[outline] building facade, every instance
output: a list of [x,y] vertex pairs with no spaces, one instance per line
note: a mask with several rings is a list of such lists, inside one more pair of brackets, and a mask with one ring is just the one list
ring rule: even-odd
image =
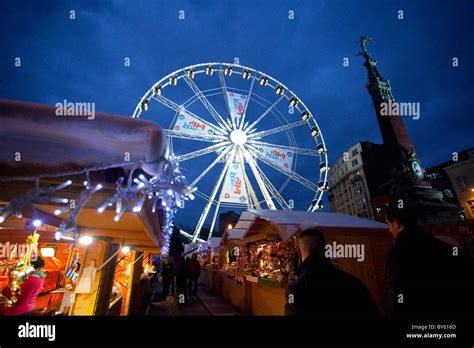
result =
[[[462,163],[471,159],[474,159],[474,148],[470,148],[465,150],[453,153],[451,160],[439,164],[426,169],[427,174],[431,177],[431,182],[433,186],[444,194],[443,199],[447,202],[455,204],[463,208],[464,201],[457,196],[457,191],[463,190],[464,185],[463,182],[467,182],[470,174],[460,176],[465,178],[465,180],[455,177],[451,179],[446,169],[457,164],[459,165],[456,168],[464,167],[464,164],[460,165]],[[474,182],[470,180],[470,184],[465,186],[474,186]],[[457,183],[461,183],[456,191],[455,187]]]
[[375,213],[371,203],[372,198],[378,196],[382,186],[388,179],[388,175],[387,168],[384,164],[384,149],[383,145],[375,144],[367,141],[363,141],[356,144],[347,150],[336,162],[331,171],[329,190],[329,200],[331,211],[357,216],[363,218],[374,219]]
[[473,157],[465,161],[457,163],[445,168],[445,170],[451,181],[460,205],[464,211],[464,215],[466,219],[474,219],[474,155]]

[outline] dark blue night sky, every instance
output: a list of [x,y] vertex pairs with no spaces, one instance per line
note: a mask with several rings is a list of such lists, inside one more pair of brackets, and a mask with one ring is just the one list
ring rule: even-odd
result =
[[[348,148],[360,140],[382,142],[371,101],[365,88],[366,74],[362,58],[354,56],[360,49],[355,41],[360,35],[367,34],[375,39],[368,48],[376,59],[383,76],[391,81],[394,97],[400,101],[421,102],[421,118],[417,121],[407,118],[405,122],[425,167],[449,160],[452,153],[473,146],[473,81],[474,72],[473,1],[170,1],[1,1],[0,3],[0,39],[0,97],[49,104],[64,100],[95,101],[97,111],[130,116],[140,96],[157,80],[170,72],[188,65],[212,61],[232,62],[237,56],[242,64],[263,71],[282,81],[301,97],[316,116],[327,143],[330,165]],[[14,67],[14,57],[22,57],[22,68]],[[131,67],[124,67],[123,57],[131,57]],[[452,57],[459,57],[459,68],[452,67]],[[76,20],[69,20],[69,10],[76,10]],[[343,57],[350,57],[350,67],[343,67]],[[295,11],[295,20],[288,20],[288,10]],[[404,10],[404,20],[397,19],[397,10]],[[178,20],[179,10],[185,10],[185,20]]]

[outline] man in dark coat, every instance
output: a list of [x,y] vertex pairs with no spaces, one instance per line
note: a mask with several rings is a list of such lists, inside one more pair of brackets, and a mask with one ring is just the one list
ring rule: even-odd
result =
[[177,293],[178,295],[178,300],[180,304],[184,304],[188,298],[187,293],[186,281],[187,279],[187,268],[186,264],[185,259],[182,255],[175,255],[175,260],[176,282]]
[[471,258],[456,247],[448,244],[424,232],[418,227],[416,209],[408,207],[400,208],[396,200],[387,206],[386,213],[386,221],[392,234],[395,238],[395,245],[388,251],[386,261],[386,287],[385,291],[386,313],[396,317],[411,317],[428,313],[432,316],[437,313],[444,317],[450,312],[455,315],[473,313],[473,299],[474,289],[473,285],[474,273]]
[[201,269],[200,263],[197,259],[197,255],[198,254],[194,253],[188,263],[188,277],[189,281],[188,283],[188,287],[189,297],[193,296],[195,300],[197,295],[198,281],[200,275]]
[[298,245],[303,263],[301,269],[301,273],[297,281],[293,284],[288,286],[286,293],[285,315],[310,315],[314,318],[323,319],[346,319],[377,318],[379,314],[378,310],[366,287],[355,277],[334,267],[329,259],[325,257],[325,237],[318,229],[308,229],[301,232],[298,237]]

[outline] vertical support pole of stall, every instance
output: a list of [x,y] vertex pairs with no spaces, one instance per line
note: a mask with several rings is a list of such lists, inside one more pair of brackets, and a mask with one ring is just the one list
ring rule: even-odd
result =
[[129,280],[129,290],[127,293],[127,304],[124,315],[136,315],[139,311],[144,298],[142,297],[146,296],[147,292],[145,289],[141,289],[143,284],[147,282],[141,282],[141,275],[143,271],[142,262],[143,262],[142,258],[143,252],[139,251],[135,251],[133,256],[131,269]]
[[95,304],[94,315],[107,315],[109,310],[109,306],[110,298],[112,290],[115,273],[116,264],[118,256],[117,252],[119,249],[119,245],[115,244],[109,243],[106,247],[104,260],[108,260],[111,256],[115,254],[115,256],[101,269],[99,277],[99,286],[97,292],[97,296]]

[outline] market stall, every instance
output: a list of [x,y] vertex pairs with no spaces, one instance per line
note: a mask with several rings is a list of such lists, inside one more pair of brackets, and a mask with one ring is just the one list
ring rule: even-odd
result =
[[154,267],[150,262],[152,254],[148,252],[132,251],[125,248],[120,251],[118,255],[118,259],[116,263],[108,315],[124,315],[135,314],[139,312],[148,293],[151,278],[155,275],[156,271]]
[[246,303],[246,283],[242,272],[241,253],[241,248],[240,241],[243,236],[243,231],[236,229],[226,229],[222,238],[219,248],[219,259],[218,284],[217,291],[234,306],[244,312],[250,311]]
[[[114,211],[104,211],[101,215],[96,211],[97,202],[103,201],[102,195],[108,195],[105,187],[103,192],[90,201],[90,205],[83,208],[77,217],[80,239],[74,242],[72,236],[64,235],[60,239],[56,238],[61,219],[53,213],[58,207],[54,205],[35,205],[36,213],[41,219],[43,223],[38,229],[39,236],[38,253],[45,261],[46,280],[42,290],[37,299],[37,308],[59,315],[107,315],[114,282],[106,275],[115,273],[117,260],[124,255],[123,247],[128,247],[134,255],[139,252],[159,254],[160,249],[156,232],[160,230],[159,221],[151,215],[151,209],[144,209],[140,214],[124,213],[119,225],[113,219]],[[33,219],[29,212],[25,211],[22,218],[13,217],[3,222],[0,234],[0,286],[6,286],[11,268],[6,266],[13,263],[17,257],[9,251],[14,249],[17,256],[27,236],[33,232],[32,223]],[[129,272],[126,279],[121,278],[122,283],[127,285],[124,306],[120,306],[119,314],[128,314],[135,288],[138,289],[142,267],[139,268],[138,281],[133,282]],[[75,184],[65,194],[75,197]],[[21,189],[21,185],[9,186],[14,190]],[[142,266],[141,262],[136,264]],[[73,265],[78,263],[79,267]]]
[[221,243],[222,237],[212,237],[209,241],[208,246],[201,254],[201,259],[203,263],[202,270],[199,282],[205,285],[207,289],[213,291],[214,293],[218,293],[218,281],[219,259],[219,247]]
[[[238,248],[230,243],[231,248],[238,249],[234,267],[228,266],[226,272],[234,275],[234,279],[243,279],[246,288],[251,287],[252,291],[246,291],[244,300],[241,292],[223,291],[224,296],[228,297],[230,302],[240,304],[244,301],[248,305],[251,292],[252,315],[284,315],[285,291],[288,284],[296,279],[298,255],[295,240],[298,230],[310,227],[316,227],[325,235],[327,250],[335,250],[329,257],[335,266],[358,277],[367,287],[381,311],[383,311],[383,292],[384,258],[387,251],[393,242],[386,225],[376,222],[342,214],[332,213],[260,210],[250,210],[243,213],[233,232],[242,236],[238,243]],[[350,251],[351,255],[339,253],[340,249]]]
[[[151,122],[117,115],[109,115],[97,112],[87,117],[58,117],[57,107],[0,99],[0,130],[4,136],[0,154],[0,238],[8,242],[9,232],[25,230],[24,223],[33,224],[42,233],[39,242],[55,255],[56,261],[46,261],[46,279],[43,293],[38,298],[38,308],[49,307],[62,314],[75,315],[105,315],[109,314],[114,282],[127,291],[118,312],[124,314],[141,306],[135,298],[138,291],[143,265],[135,259],[140,253],[158,253],[165,247],[175,209],[192,195],[193,189],[187,187],[174,159],[168,152],[163,132],[159,126]],[[5,275],[10,273],[11,268],[5,267],[0,274],[0,285],[7,283]],[[69,273],[69,283],[64,273]],[[129,264],[135,265],[128,272]]]
[[[39,237],[37,246],[33,249],[31,256],[34,260],[38,255],[44,260],[45,264],[42,269],[46,275],[43,286],[36,300],[36,315],[47,315],[67,313],[70,306],[65,307],[63,299],[73,289],[76,278],[73,273],[67,273],[75,256],[82,258],[84,251],[84,247],[80,245],[75,248],[70,244],[64,241],[58,241],[54,239],[55,229],[50,226],[42,226],[41,229],[37,229],[36,232]],[[12,226],[4,231],[0,235],[0,289],[10,286],[9,274],[16,263],[24,257],[27,249],[26,241],[28,237],[35,233],[35,229],[29,228],[28,219],[20,219],[16,221],[16,227]],[[25,225],[23,229],[16,229],[21,224]]]

